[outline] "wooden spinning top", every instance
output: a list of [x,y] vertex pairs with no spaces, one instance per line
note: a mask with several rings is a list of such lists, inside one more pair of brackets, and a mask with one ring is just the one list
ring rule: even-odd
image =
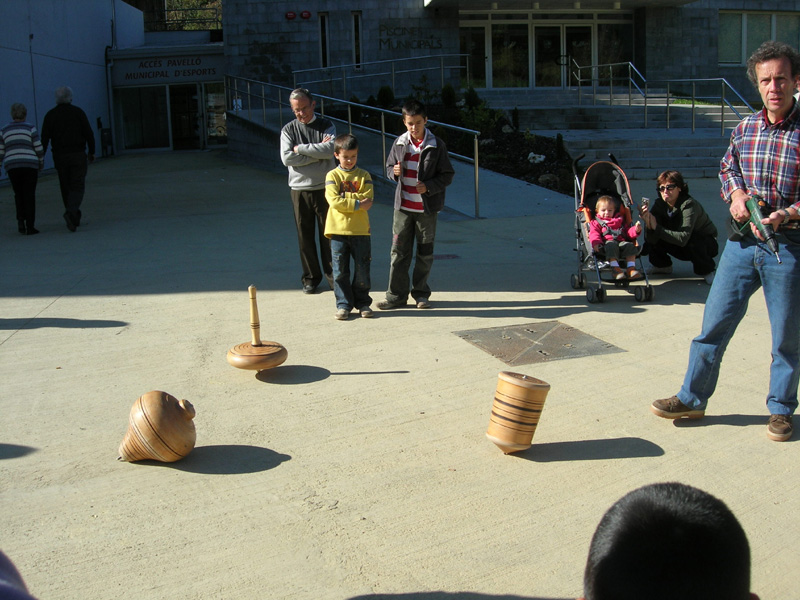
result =
[[195,446],[196,434],[194,422],[195,410],[192,404],[185,400],[180,400],[163,391],[150,391],[136,400],[130,412],[129,429],[119,447],[119,460],[130,462],[149,459],[165,462],[174,462],[188,455]]
[[286,348],[277,342],[268,341],[262,342],[260,338],[260,323],[257,304],[255,286],[251,285],[248,289],[250,301],[251,341],[236,345],[227,352],[227,359],[229,363],[237,368],[260,371],[275,367],[283,363],[288,355]]
[[505,371],[499,373],[497,386],[486,436],[506,454],[530,448],[534,434],[538,424],[550,386],[547,382],[522,374]]

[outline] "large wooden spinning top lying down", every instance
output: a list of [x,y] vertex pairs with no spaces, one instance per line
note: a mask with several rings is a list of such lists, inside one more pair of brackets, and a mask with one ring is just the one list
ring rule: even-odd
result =
[[129,428],[119,448],[119,460],[130,462],[148,459],[164,462],[174,462],[188,455],[195,446],[196,434],[194,422],[195,410],[192,404],[185,400],[180,400],[163,391],[151,391],[141,396],[134,404],[131,410],[129,420]]
[[286,348],[277,342],[269,341],[262,342],[260,338],[260,323],[256,298],[256,288],[251,285],[248,289],[250,301],[250,314],[252,338],[250,342],[239,344],[230,349],[227,354],[227,359],[230,364],[238,368],[261,371],[275,367],[283,363],[288,355]]

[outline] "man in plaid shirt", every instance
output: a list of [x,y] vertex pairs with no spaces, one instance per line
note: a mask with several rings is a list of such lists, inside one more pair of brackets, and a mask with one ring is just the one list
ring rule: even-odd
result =
[[777,261],[752,223],[744,236],[733,237],[727,242],[706,302],[701,333],[691,343],[688,369],[681,390],[674,396],[652,402],[651,411],[663,418],[701,418],[717,383],[723,353],[746,309],[749,299],[759,287],[763,287],[772,333],[772,359],[769,388],[766,402],[770,415],[767,426],[767,436],[774,441],[787,441],[792,435],[792,415],[798,405],[798,385],[800,381],[800,314],[795,305],[800,295],[800,180],[800,111],[793,96],[800,74],[800,54],[787,44],[767,41],[747,61],[747,74],[760,93],[765,108],[743,120],[732,133],[730,146],[721,162],[722,197],[729,203],[732,219],[742,225],[751,217],[745,203],[751,195],[761,195],[770,206],[769,216],[761,221],[772,225],[781,244],[782,264]]

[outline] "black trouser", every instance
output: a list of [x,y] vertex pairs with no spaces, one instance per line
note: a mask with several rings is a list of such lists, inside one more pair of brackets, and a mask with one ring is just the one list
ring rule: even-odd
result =
[[38,180],[38,169],[29,167],[21,167],[8,170],[7,174],[12,186],[15,196],[16,212],[17,220],[23,222],[27,230],[33,229],[35,220],[35,192]]
[[72,152],[54,155],[54,163],[58,174],[61,194],[65,210],[65,216],[69,216],[75,225],[79,225],[81,216],[80,206],[84,197],[85,187],[85,179],[88,168],[88,160],[85,152]]
[[717,269],[713,259],[718,255],[718,244],[716,238],[711,236],[692,235],[684,247],[662,241],[647,244],[649,251],[649,261],[655,267],[669,267],[672,263],[671,256],[679,260],[692,262],[694,273],[701,276],[708,274]]
[[[291,196],[296,223],[302,270],[302,285],[311,285],[315,287],[321,283],[323,274],[331,285],[333,285],[330,243],[324,235],[324,231],[328,208],[328,204],[325,198],[325,189],[311,191],[303,190],[291,190]],[[319,260],[317,254],[317,239],[319,243]]]

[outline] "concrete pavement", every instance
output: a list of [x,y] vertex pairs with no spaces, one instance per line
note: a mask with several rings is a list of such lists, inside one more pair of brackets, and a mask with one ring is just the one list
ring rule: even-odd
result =
[[[707,287],[681,264],[672,278],[654,279],[655,302],[638,304],[631,294],[612,289],[605,304],[587,305],[584,292],[568,285],[576,266],[571,197],[558,197],[537,215],[511,214],[476,220],[453,215],[440,221],[432,281],[434,310],[376,311],[376,318],[336,322],[333,294],[302,295],[294,225],[284,176],[230,161],[223,151],[127,155],[99,161],[90,168],[83,224],[75,234],[64,227],[55,174],[40,178],[36,237],[17,235],[10,187],[0,189],[0,534],[0,548],[12,558],[37,598],[308,598],[501,599],[574,598],[581,593],[583,568],[591,534],[605,510],[624,493],[647,482],[683,481],[723,498],[742,523],[752,545],[754,590],[765,600],[796,597],[792,572],[800,544],[800,498],[793,488],[799,438],[782,444],[767,440],[765,399],[771,337],[762,296],[756,295],[726,354],[718,389],[703,421],[674,423],[651,415],[649,402],[677,391],[686,365],[689,341],[698,332]],[[170,464],[128,464],[115,460],[135,398],[155,388],[192,401],[196,409],[197,447],[185,460]],[[453,333],[555,321],[620,348],[620,353],[511,367]],[[484,437],[499,370],[519,371],[552,384],[532,449],[505,456]],[[226,350],[250,338],[247,290],[251,283],[258,288],[262,338],[285,344],[289,357],[283,366],[256,375],[227,365]],[[373,301],[381,300],[388,274],[391,216],[387,189],[380,188],[382,201],[371,210]],[[541,192],[501,179],[487,181],[481,206],[504,205]],[[721,229],[725,206],[715,201],[716,181],[688,182]],[[652,182],[633,182],[633,197],[654,196]]]

